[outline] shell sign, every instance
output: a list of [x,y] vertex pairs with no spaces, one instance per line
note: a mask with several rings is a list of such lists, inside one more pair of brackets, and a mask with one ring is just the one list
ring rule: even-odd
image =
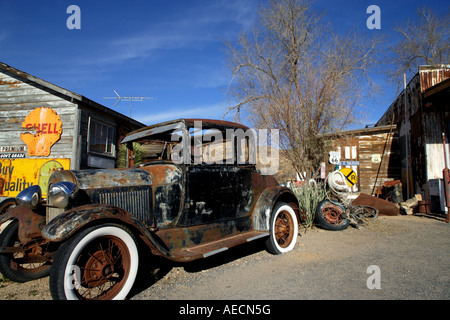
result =
[[62,123],[59,115],[55,111],[50,108],[41,107],[43,108],[37,108],[30,112],[22,124],[22,128],[34,130],[34,134],[29,132],[21,134],[20,138],[28,147],[28,154],[31,156],[49,156],[51,147],[59,140],[62,133]]

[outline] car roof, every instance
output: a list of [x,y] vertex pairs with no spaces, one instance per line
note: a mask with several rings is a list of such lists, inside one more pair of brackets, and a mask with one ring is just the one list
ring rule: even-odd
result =
[[121,143],[131,142],[147,136],[160,134],[168,132],[172,133],[177,130],[188,129],[195,126],[196,123],[201,122],[202,129],[208,129],[213,128],[221,130],[231,129],[235,129],[250,130],[247,126],[237,123],[228,121],[221,120],[205,119],[176,119],[148,126],[134,131],[130,133],[123,139]]

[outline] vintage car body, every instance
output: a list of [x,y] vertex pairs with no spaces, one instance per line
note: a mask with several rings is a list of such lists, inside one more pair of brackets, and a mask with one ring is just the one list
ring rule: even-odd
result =
[[[49,272],[51,262],[50,287],[55,299],[87,298],[71,287],[64,278],[70,261],[84,261],[75,263],[82,268],[78,275],[80,283],[88,275],[103,279],[101,283],[80,285],[90,290],[106,283],[108,277],[116,277],[115,283],[123,283],[125,289],[105,291],[93,298],[124,298],[132,285],[135,270],[138,262],[133,263],[133,249],[127,249],[128,242],[142,242],[150,249],[151,253],[175,261],[183,262],[208,257],[240,244],[266,236],[271,253],[283,253],[292,249],[297,238],[298,228],[298,201],[290,189],[280,186],[272,176],[262,175],[248,159],[239,163],[233,154],[234,161],[193,161],[196,154],[193,147],[209,155],[205,150],[211,145],[211,139],[204,139],[213,128],[215,136],[239,130],[249,133],[248,128],[239,124],[222,121],[182,119],[151,126],[131,133],[123,140],[127,147],[127,168],[91,170],[56,171],[49,179],[48,200],[42,200],[37,189],[24,190],[16,199],[19,205],[0,216],[0,224],[15,222],[16,236],[8,229],[9,238],[3,232],[0,236],[0,271],[13,280],[20,281],[32,280]],[[109,260],[100,266],[90,258],[74,260],[72,252],[77,252],[81,257],[84,249],[79,243],[101,241],[102,237],[118,241],[121,252],[132,252],[121,259],[125,261],[120,267]],[[94,233],[108,225],[114,233],[93,237]],[[41,263],[35,270],[19,266],[36,262]],[[93,249],[89,256],[100,256],[100,250],[104,254],[107,250]],[[123,240],[120,235],[123,230],[132,237]],[[283,244],[276,236],[275,232],[284,234]],[[16,269],[6,267],[11,261],[16,263]],[[192,129],[200,123],[202,127],[199,133]],[[130,284],[117,278],[133,278]],[[224,139],[215,145],[225,147]],[[138,162],[137,156],[139,149],[143,155]],[[88,264],[94,271],[83,271]],[[116,234],[113,228],[122,230]],[[37,197],[39,203],[32,203]],[[14,258],[19,252],[21,258]],[[178,150],[178,158],[173,156]]]

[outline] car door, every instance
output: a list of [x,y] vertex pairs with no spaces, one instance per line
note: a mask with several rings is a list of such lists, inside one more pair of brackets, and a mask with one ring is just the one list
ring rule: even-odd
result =
[[236,201],[236,217],[245,217],[250,215],[252,208],[253,204],[255,201],[255,195],[252,177],[256,170],[254,165],[241,165],[237,167],[236,176],[236,186],[238,195]]
[[238,189],[236,187],[236,174],[237,168],[233,165],[191,165],[186,167],[186,186],[187,192],[186,196],[184,218],[180,221],[183,226],[190,226],[220,222],[231,220],[236,217],[236,205]]

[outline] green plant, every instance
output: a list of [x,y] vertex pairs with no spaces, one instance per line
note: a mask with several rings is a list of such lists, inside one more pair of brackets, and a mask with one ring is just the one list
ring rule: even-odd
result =
[[310,185],[305,182],[302,186],[298,187],[293,187],[292,189],[294,193],[297,197],[299,202],[299,208],[301,221],[300,222],[303,227],[306,228],[312,227],[314,219],[315,211],[318,203],[326,197],[326,192],[321,184],[317,185]]
[[[122,168],[128,167],[127,166],[127,157],[128,155],[127,150],[127,146],[124,144],[120,144],[118,152],[117,167]],[[141,144],[137,143],[138,142],[133,142],[134,162],[135,165],[141,164],[144,157],[144,151]]]

